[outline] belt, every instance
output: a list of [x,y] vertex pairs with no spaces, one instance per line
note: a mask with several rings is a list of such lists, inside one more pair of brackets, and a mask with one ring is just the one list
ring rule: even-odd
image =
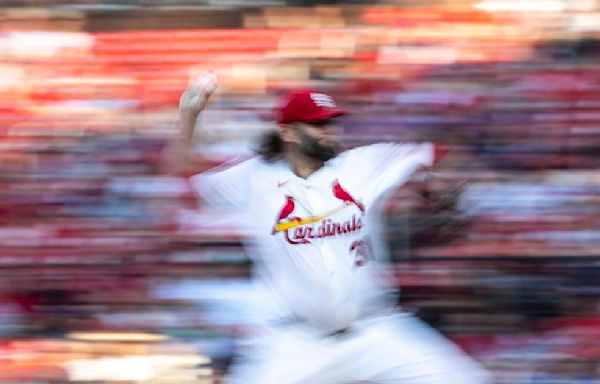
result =
[[325,337],[330,338],[343,338],[348,336],[352,333],[352,329],[349,327],[345,327],[347,328],[342,328],[338,330],[325,334]]
[[[270,324],[277,327],[282,327],[302,325],[303,326],[308,327],[315,331],[318,331],[318,329],[313,327],[306,321],[299,317],[293,316],[287,316],[289,317],[280,318],[276,320],[271,320]],[[321,332],[322,337],[327,338],[336,338],[338,339],[346,337],[353,333],[352,327],[346,327],[324,333]]]

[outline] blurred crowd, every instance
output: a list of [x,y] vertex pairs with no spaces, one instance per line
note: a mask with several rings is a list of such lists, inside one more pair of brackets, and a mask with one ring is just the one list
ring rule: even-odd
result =
[[482,1],[256,1],[175,1],[139,0],[131,1],[3,1],[0,35],[0,298],[0,382],[218,382],[233,353],[233,339],[245,333],[250,320],[244,316],[250,265],[239,243],[241,236],[220,212],[198,207],[185,178],[168,174],[162,166],[165,147],[177,132],[177,101],[192,75],[212,68],[223,83],[203,118],[197,149],[198,173],[234,156],[249,156],[258,134],[272,127],[273,110],[280,94],[292,88],[309,86],[330,92],[352,114],[343,121],[346,147],[381,141],[431,140],[449,145],[454,155],[444,168],[397,191],[388,202],[389,283],[402,288],[399,304],[441,330],[493,371],[498,383],[600,383],[600,156],[600,3],[594,0]]

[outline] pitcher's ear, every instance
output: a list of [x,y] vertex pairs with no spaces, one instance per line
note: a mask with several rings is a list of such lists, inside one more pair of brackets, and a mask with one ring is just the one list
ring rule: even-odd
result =
[[287,143],[291,143],[298,142],[298,138],[296,132],[295,126],[292,122],[292,124],[279,124],[279,131],[282,142]]

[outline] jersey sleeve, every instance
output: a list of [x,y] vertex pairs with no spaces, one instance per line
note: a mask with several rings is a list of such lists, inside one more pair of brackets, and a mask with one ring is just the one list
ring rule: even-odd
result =
[[248,160],[236,163],[235,161],[229,162],[212,170],[202,173],[190,177],[190,184],[195,193],[205,202],[212,206],[242,208],[248,207],[250,201],[251,179],[253,173],[259,166],[259,158],[253,158]]
[[361,175],[365,186],[364,199],[367,204],[373,203],[390,191],[406,182],[413,174],[421,169],[432,166],[436,160],[436,156],[440,155],[444,152],[432,143],[381,143],[363,147],[353,150],[349,164],[354,170],[362,170],[356,173]]

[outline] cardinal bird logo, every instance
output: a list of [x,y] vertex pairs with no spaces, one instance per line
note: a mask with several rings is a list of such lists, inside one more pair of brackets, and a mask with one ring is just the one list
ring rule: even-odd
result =
[[[294,200],[292,196],[286,195],[286,200],[283,206],[277,219],[276,223],[280,223],[288,218],[294,210],[295,208],[295,204]],[[277,231],[276,225],[272,230],[272,234],[275,234]]]
[[337,179],[332,183],[332,191],[334,196],[338,199],[344,202],[345,204],[350,205],[352,204],[359,208],[359,210],[363,213],[365,212],[365,208],[362,202],[355,199],[342,187]]

